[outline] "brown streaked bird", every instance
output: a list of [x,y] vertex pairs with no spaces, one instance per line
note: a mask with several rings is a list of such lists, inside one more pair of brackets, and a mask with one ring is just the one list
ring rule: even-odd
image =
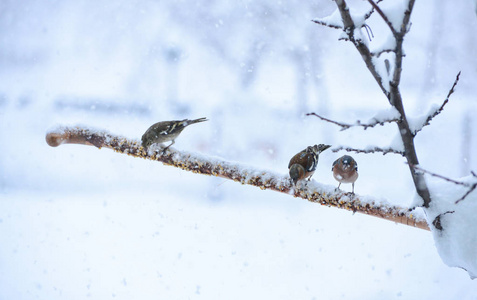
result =
[[146,148],[150,146],[155,143],[163,143],[171,141],[173,142],[162,150],[164,152],[171,146],[175,143],[175,139],[179,136],[183,129],[189,125],[205,121],[208,121],[206,117],[193,120],[188,119],[171,121],[165,121],[156,123],[149,127],[142,137],[142,146]]
[[348,155],[344,155],[338,159],[333,163],[332,169],[334,178],[339,182],[337,189],[339,189],[341,183],[352,183],[352,192],[354,195],[354,184],[358,177],[358,166],[356,161],[352,157]]
[[290,176],[296,186],[298,181],[307,178],[310,180],[316,169],[318,162],[319,158],[319,154],[330,147],[332,145],[318,144],[320,145],[309,146],[305,149],[293,156],[288,165],[289,171]]

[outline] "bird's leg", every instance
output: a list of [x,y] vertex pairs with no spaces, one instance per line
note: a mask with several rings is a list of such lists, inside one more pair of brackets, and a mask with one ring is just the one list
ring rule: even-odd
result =
[[354,181],[352,184],[352,194],[354,194]]
[[341,183],[340,181],[339,184],[337,188],[336,187],[335,191],[338,191],[340,187]]
[[170,147],[175,143],[175,140],[172,140],[172,143],[163,149],[162,154],[165,154],[166,150]]

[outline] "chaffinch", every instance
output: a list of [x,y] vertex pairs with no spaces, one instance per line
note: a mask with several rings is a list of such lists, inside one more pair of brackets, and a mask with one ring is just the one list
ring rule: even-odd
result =
[[290,176],[296,186],[298,181],[307,178],[310,180],[316,169],[318,162],[319,158],[319,154],[330,147],[330,145],[320,144],[319,145],[309,146],[307,148],[293,156],[288,165],[289,171]]
[[183,129],[190,125],[208,120],[205,118],[200,118],[193,120],[183,119],[185,120],[165,121],[156,123],[149,127],[142,137],[142,143],[143,147],[147,148],[151,145],[155,143],[163,143],[171,141],[173,142],[162,150],[164,152],[171,146],[175,143],[175,139],[179,136]]
[[338,189],[342,183],[352,183],[352,192],[354,195],[354,184],[358,177],[358,168],[357,163],[352,157],[348,155],[344,155],[335,161],[332,166],[333,175],[335,179],[339,182]]

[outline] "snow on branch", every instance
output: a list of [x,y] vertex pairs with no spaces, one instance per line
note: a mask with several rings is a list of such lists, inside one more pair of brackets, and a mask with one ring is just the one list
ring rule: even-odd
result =
[[328,27],[336,29],[343,29],[343,24],[340,18],[339,10],[335,10],[332,14],[326,17],[320,18],[316,18],[311,21],[314,22],[314,23]]
[[429,226],[431,229],[436,247],[440,256],[445,264],[452,267],[458,267],[464,269],[472,279],[477,279],[477,261],[475,249],[477,249],[477,222],[475,222],[477,209],[477,175],[474,171],[468,176],[456,180],[424,170],[417,165],[416,171],[421,173],[430,175],[426,180],[432,195],[432,205],[424,209]]
[[[390,94],[387,88],[387,82],[385,86],[382,76],[379,73],[373,60],[373,56],[369,48],[365,42],[361,39],[357,30],[357,25],[360,28],[363,24],[355,24],[345,0],[334,0],[340,13],[344,29],[345,34],[348,36],[347,40],[351,41],[354,45],[360,54],[368,69],[372,75],[387,98],[389,98]],[[363,15],[363,23],[365,19]]]
[[392,148],[383,148],[375,146],[369,146],[365,149],[359,149],[343,146],[339,146],[331,149],[333,152],[337,152],[343,150],[350,152],[361,153],[381,153],[384,155],[391,153],[396,154],[403,156],[405,155],[404,151],[402,151]]
[[387,16],[380,8],[377,4],[378,2],[375,3],[373,0],[368,0],[368,1],[374,9],[381,17],[388,26],[395,37],[399,36],[398,35],[398,33],[395,29],[392,23]]
[[340,25],[329,23],[328,24],[325,20],[319,19],[314,19],[311,21],[317,24],[332,28],[337,29],[341,29],[344,28]]
[[[348,124],[335,121],[321,116],[315,113],[306,113],[307,116],[313,115],[324,121],[334,124],[342,128],[339,130],[342,131],[348,129],[352,127],[363,127],[365,131],[367,128],[371,128],[380,125],[384,125],[384,123],[391,123],[400,121],[400,114],[393,108],[393,109],[380,112],[367,123],[363,123],[359,120],[352,124]],[[337,152],[343,150],[350,152],[361,153],[381,153],[385,155],[390,153],[397,154],[404,156],[405,152],[392,147],[383,148],[376,146],[369,146],[364,149],[358,149],[345,146],[339,146],[331,149],[333,152]]]
[[[364,15],[364,19],[366,20],[370,18],[375,11],[374,7],[373,7]],[[378,4],[382,1],[384,0],[379,0],[375,3]]]
[[[432,172],[424,169],[416,165],[409,165],[413,168],[419,171],[430,175],[431,176],[450,182],[454,184],[463,186],[469,188],[468,190],[462,197],[455,201],[455,205],[462,201],[471,193],[477,188],[477,180],[473,183],[464,182],[455,180],[438,174]],[[477,179],[477,175],[475,172],[471,171],[472,176]]]
[[370,197],[357,196],[337,191],[332,187],[314,182],[302,182],[295,187],[288,176],[233,162],[229,162],[222,159],[190,152],[181,151],[171,148],[163,154],[161,149],[145,151],[138,140],[132,140],[102,131],[79,127],[60,127],[46,133],[46,141],[50,146],[55,147],[64,144],[73,144],[90,145],[99,148],[109,148],[119,153],[150,160],[158,161],[164,164],[200,174],[215,176],[258,187],[264,190],[267,189],[302,198],[322,205],[335,207],[378,217],[398,223],[404,224],[422,229],[430,230],[424,219],[413,214],[406,208],[390,205],[381,201],[375,201]]
[[412,131],[415,136],[419,131],[420,131],[426,126],[430,125],[431,120],[442,112],[445,106],[449,101],[450,96],[453,94],[460,78],[461,71],[457,75],[455,80],[444,101],[441,106],[436,107],[432,107],[430,111],[425,115],[426,119],[422,120],[413,126]]
[[379,125],[383,126],[386,123],[391,123],[400,121],[400,116],[398,112],[394,109],[382,112],[374,117],[366,123],[364,123],[359,120],[354,123],[350,124],[340,122],[329,119],[321,116],[313,112],[311,113],[307,113],[306,116],[312,115],[317,117],[322,120],[336,125],[341,127],[340,131],[346,130],[352,127],[363,127],[365,130]]
[[385,48],[387,49],[384,49],[374,52],[371,53],[371,55],[379,58],[382,54],[387,53],[395,52],[395,49]]

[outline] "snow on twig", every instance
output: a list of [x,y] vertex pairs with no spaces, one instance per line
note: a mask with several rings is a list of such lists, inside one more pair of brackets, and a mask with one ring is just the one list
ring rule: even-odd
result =
[[365,130],[379,125],[383,126],[386,123],[390,123],[397,122],[401,119],[399,114],[396,110],[386,112],[386,115],[378,115],[372,118],[368,123],[364,123],[359,120],[354,123],[350,124],[340,122],[329,119],[321,116],[315,113],[307,113],[306,116],[312,115],[317,117],[322,120],[336,125],[341,127],[341,131],[347,130],[352,127],[363,127]]
[[[450,182],[454,184],[459,185],[466,187],[470,188],[469,189],[462,197],[455,201],[455,204],[457,204],[463,200],[472,192],[477,188],[477,182],[473,183],[469,183],[455,180],[424,169],[416,165],[409,165],[413,168],[419,171],[427,174],[434,177]],[[477,174],[472,171],[471,172],[472,176],[476,178],[477,178]]]
[[376,2],[376,3],[372,0],[368,0],[368,1],[374,9],[381,17],[388,26],[395,37],[398,36],[398,32],[395,29],[392,23],[387,16],[380,8],[380,7],[376,4],[380,2]]
[[[372,8],[364,15],[364,19],[366,20],[370,18],[375,11],[374,7],[370,7]],[[378,4],[384,0],[379,0],[375,3]]]
[[453,94],[460,78],[460,76],[461,72],[459,71],[453,84],[447,95],[446,99],[444,101],[441,106],[437,107],[433,107],[426,115],[428,117],[424,120],[423,120],[421,124],[417,125],[414,126],[413,130],[413,134],[415,135],[423,129],[424,127],[429,125],[433,118],[440,114],[444,109],[445,106],[449,101],[450,96]]
[[311,21],[314,22],[314,23],[328,27],[336,29],[343,29],[343,24],[340,18],[340,15],[338,10],[336,9],[332,14],[326,17],[320,18],[316,18]]
[[387,53],[395,52],[395,49],[384,49],[380,50],[376,52],[371,52],[371,55],[374,56],[378,57],[379,58],[382,54]]
[[353,44],[361,55],[368,69],[371,73],[387,98],[389,98],[390,93],[383,82],[383,78],[379,73],[373,61],[373,57],[368,47],[360,37],[361,36],[354,36],[360,31],[355,29],[358,27],[362,27],[365,21],[365,16],[361,17],[362,24],[356,24],[345,1],[343,0],[334,0],[340,13],[342,21],[344,28],[344,32],[347,36],[346,40],[348,40],[353,43]]
[[138,140],[132,140],[102,131],[81,127],[60,127],[46,133],[46,141],[50,146],[55,147],[64,144],[71,144],[90,145],[99,148],[109,148],[119,153],[150,160],[158,161],[164,164],[200,174],[221,177],[245,184],[284,193],[326,206],[331,206],[378,217],[399,223],[423,229],[429,230],[427,223],[424,219],[413,214],[404,208],[388,204],[384,201],[376,201],[370,197],[357,196],[337,191],[333,187],[317,183],[313,181],[309,182],[302,181],[295,187],[288,175],[280,174],[250,166],[228,161],[218,158],[190,152],[180,151],[170,147],[164,154],[162,149],[145,149]]
[[332,28],[337,29],[342,29],[344,28],[340,25],[328,23],[327,22],[320,19],[314,19],[311,21],[317,24]]
[[460,199],[456,200],[455,204],[457,204],[462,201],[471,193],[476,189],[477,185],[477,183],[474,183],[470,188]]
[[399,150],[389,147],[391,148],[383,148],[375,146],[369,146],[365,149],[360,149],[343,146],[339,146],[331,149],[333,152],[337,152],[343,150],[350,152],[363,153],[381,153],[384,155],[391,153],[394,154],[398,154],[402,156],[406,155],[405,154],[404,151]]

